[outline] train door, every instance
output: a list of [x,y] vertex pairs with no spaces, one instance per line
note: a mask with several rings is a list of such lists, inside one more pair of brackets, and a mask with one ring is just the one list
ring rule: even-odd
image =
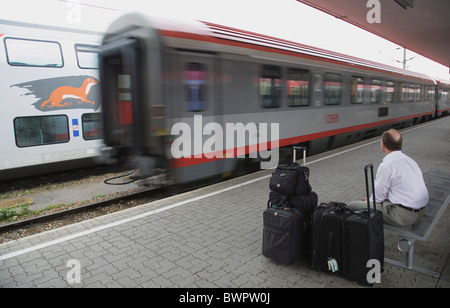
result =
[[153,170],[165,168],[163,159],[165,151],[162,137],[158,133],[163,125],[161,121],[164,116],[164,106],[160,97],[161,88],[160,79],[160,56],[158,50],[150,50],[136,38],[123,38],[103,45],[100,54],[100,64],[103,107],[104,129],[104,142],[114,151],[113,155],[121,160],[132,159],[138,166],[143,176],[149,176],[153,174]]
[[174,121],[186,124],[185,128],[189,127],[190,132],[175,131],[178,135],[172,137],[178,139],[178,146],[175,150],[180,152],[180,137],[187,143],[190,136],[190,144],[183,144],[183,150],[190,146],[190,150],[184,151],[183,156],[175,161],[176,176],[178,182],[185,182],[209,177],[221,173],[223,166],[223,160],[216,151],[222,151],[223,147],[222,115],[220,93],[220,84],[217,76],[220,76],[220,61],[216,54],[211,53],[184,51],[177,51],[176,73],[179,77],[177,84],[177,94],[173,98],[173,102],[176,106],[174,110]]
[[105,141],[106,145],[116,147],[127,153],[132,153],[139,150],[139,131],[136,123],[138,91],[137,86],[137,53],[136,49],[137,41],[130,39],[126,39],[121,42],[120,46],[106,50],[101,53],[101,66],[102,96],[104,107],[103,113],[104,117],[105,135]]

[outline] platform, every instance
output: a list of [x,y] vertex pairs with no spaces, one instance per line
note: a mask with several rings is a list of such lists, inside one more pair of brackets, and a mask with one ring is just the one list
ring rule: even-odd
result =
[[[86,287],[215,288],[280,288],[325,287],[355,288],[359,286],[344,279],[311,270],[309,263],[304,261],[288,266],[280,265],[261,255],[262,225],[262,214],[266,207],[269,191],[268,187],[271,170],[264,170],[256,173],[157,201],[138,207],[0,245],[0,287],[6,288],[29,287]],[[380,151],[379,138],[366,141],[308,158],[311,185],[319,197],[319,202],[337,201],[348,202],[364,197],[365,191],[363,166],[371,161],[377,167],[385,155]],[[373,287],[450,287],[450,267],[448,263],[450,250],[450,211],[447,210],[426,242],[417,242],[415,249],[415,262],[424,267],[432,268],[441,273],[439,279],[387,264],[380,283]],[[404,130],[404,152],[416,160],[424,172],[438,161],[450,163],[450,116]],[[387,230],[385,235],[386,257],[402,260],[403,256],[397,249],[397,236]]]

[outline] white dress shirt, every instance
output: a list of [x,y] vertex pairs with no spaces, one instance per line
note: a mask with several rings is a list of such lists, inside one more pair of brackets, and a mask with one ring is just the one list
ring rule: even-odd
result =
[[414,209],[421,209],[427,205],[429,198],[428,191],[425,185],[422,172],[415,161],[400,151],[393,151],[384,158],[377,171],[375,183],[375,191],[376,201],[380,203],[387,200],[394,204],[400,204],[406,207]]

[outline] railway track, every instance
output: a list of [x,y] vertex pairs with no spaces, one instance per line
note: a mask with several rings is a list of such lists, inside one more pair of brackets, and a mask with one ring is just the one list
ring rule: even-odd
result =
[[[207,185],[212,183],[211,178],[206,181],[200,181],[183,186],[171,184],[163,181],[159,184],[150,184],[146,182],[140,184],[141,189],[131,189],[118,194],[118,197],[114,194],[106,196],[97,201],[93,199],[75,204],[56,209],[49,213],[42,213],[29,218],[23,219],[10,223],[6,223],[0,224],[0,244],[28,236],[58,228],[75,223],[134,207],[161,199],[196,188]],[[100,181],[111,184],[116,182],[123,176],[114,176],[107,179],[101,178]],[[129,178],[123,179],[125,183],[130,182]],[[48,182],[44,185],[51,186],[52,182]],[[75,186],[73,188],[76,192],[79,187]],[[81,188],[79,194],[83,193]]]
[[[0,222],[0,243],[7,242],[74,223],[123,210],[170,196],[175,190],[174,186],[164,181],[164,175],[159,181],[149,182],[142,181],[137,185],[122,185],[133,182],[124,171],[119,172],[115,170],[111,172],[94,171],[94,175],[87,173],[80,176],[80,172],[59,174],[51,174],[45,177],[32,178],[20,181],[6,182],[1,183],[0,196],[0,211],[11,210],[17,211],[18,215],[12,215],[16,221],[12,222],[5,221]],[[4,202],[26,199],[31,200],[32,211],[27,209],[25,214],[21,212],[20,206],[4,207]],[[50,195],[52,203],[35,204],[36,199],[42,199],[42,195]],[[84,189],[92,184],[100,187],[94,196]],[[124,188],[112,193],[107,188],[112,186],[104,184],[120,185]],[[67,194],[71,196],[64,196],[65,202],[60,202],[59,195]],[[109,192],[102,192],[103,187]],[[3,211],[1,218],[5,218]],[[39,210],[35,210],[38,205]]]
[[133,207],[149,201],[149,199],[161,198],[163,194],[167,194],[170,190],[170,186],[167,187],[162,187],[129,194],[121,197],[95,202],[89,204],[51,213],[7,224],[0,225],[0,234],[10,231],[21,229],[33,225],[46,223],[66,218],[73,215],[84,213],[125,203],[131,201],[133,202]]

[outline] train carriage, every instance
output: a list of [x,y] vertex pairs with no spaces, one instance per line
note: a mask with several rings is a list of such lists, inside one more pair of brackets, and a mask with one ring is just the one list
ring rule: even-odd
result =
[[441,79],[437,79],[436,82],[436,91],[435,95],[436,99],[436,116],[439,117],[448,115],[450,112],[450,98],[449,94],[450,88],[450,82]]
[[296,144],[307,145],[311,154],[375,136],[389,128],[403,128],[433,118],[436,111],[436,102],[433,94],[435,83],[428,76],[288,41],[205,22],[176,22],[161,20],[130,12],[111,25],[103,40],[100,57],[105,129],[105,142],[116,157],[132,159],[145,175],[151,175],[156,168],[170,168],[174,181],[182,183],[220,174],[229,174],[244,160],[261,160],[268,167],[274,167],[280,148]]
[[101,41],[102,33],[83,31],[0,20],[0,93],[2,93],[0,131],[1,148],[0,155],[0,180],[27,176],[59,170],[70,169],[94,164],[102,146],[102,121],[97,48]]

